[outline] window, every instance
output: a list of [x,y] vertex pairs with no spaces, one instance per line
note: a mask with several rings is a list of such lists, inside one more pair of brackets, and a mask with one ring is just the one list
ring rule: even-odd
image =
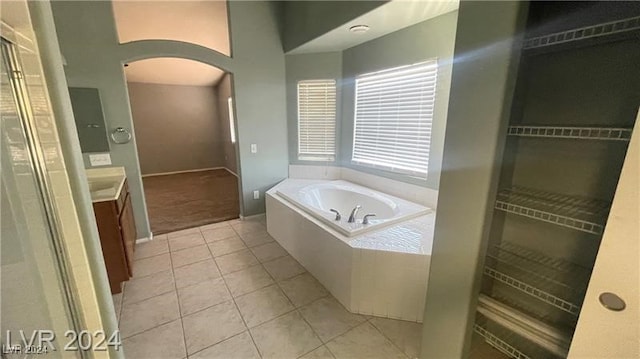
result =
[[379,168],[422,178],[426,178],[427,174],[437,75],[437,59],[424,62],[357,76],[356,84],[354,134],[352,163]]
[[227,103],[228,101],[229,126],[231,143],[236,143],[235,123],[234,118],[233,102],[232,97],[229,97]]
[[333,161],[335,158],[336,114],[336,80],[306,80],[298,83],[298,160],[323,161]]

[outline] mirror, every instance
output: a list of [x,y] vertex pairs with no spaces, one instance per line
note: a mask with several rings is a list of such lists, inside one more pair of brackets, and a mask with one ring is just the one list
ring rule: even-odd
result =
[[70,87],[69,91],[82,153],[109,152],[109,145],[102,107],[98,89],[94,88],[82,88]]

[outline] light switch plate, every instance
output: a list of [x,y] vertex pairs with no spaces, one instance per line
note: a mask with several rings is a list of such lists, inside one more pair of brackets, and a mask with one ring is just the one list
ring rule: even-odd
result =
[[251,144],[251,153],[255,153],[253,154],[257,153],[257,144]]
[[260,197],[260,192],[258,190],[254,190],[256,191],[253,191],[253,198],[254,200],[258,200]]
[[100,154],[90,154],[89,156],[89,160],[92,167],[101,166],[105,166],[110,165],[112,164],[110,154],[108,153],[102,153]]

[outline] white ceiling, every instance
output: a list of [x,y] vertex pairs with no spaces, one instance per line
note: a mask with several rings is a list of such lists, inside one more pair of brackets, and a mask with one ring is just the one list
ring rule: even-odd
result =
[[[114,15],[120,43],[149,39],[161,39],[183,41],[203,46],[217,51],[228,56],[230,52],[230,45],[226,1],[220,0],[186,1],[188,0],[152,1],[113,0]],[[139,61],[130,63],[125,69],[127,81],[136,82],[180,85],[209,86],[217,83],[224,73],[219,69],[194,61],[172,58],[160,58]]]
[[224,71],[206,64],[196,61],[178,58],[152,58],[129,63],[129,66],[125,67],[125,71],[127,82],[137,82],[163,84],[197,86],[212,86],[216,84],[224,74]]
[[[458,9],[460,0],[392,0],[387,3],[378,7],[367,13],[295,49],[288,52],[288,54],[296,54],[337,51],[341,51],[421,22]],[[366,24],[371,28],[366,33],[353,33],[349,31],[350,26]]]

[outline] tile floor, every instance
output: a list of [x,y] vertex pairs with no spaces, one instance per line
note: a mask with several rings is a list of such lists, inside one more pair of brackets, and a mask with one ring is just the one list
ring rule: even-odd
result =
[[263,219],[246,221],[234,220],[157,236],[153,241],[138,245],[136,249],[135,276],[126,283],[122,294],[114,296],[126,358],[140,359],[271,358],[277,359],[300,358],[382,358],[416,358],[419,354],[421,324],[349,313],[324,287],[267,234]]

